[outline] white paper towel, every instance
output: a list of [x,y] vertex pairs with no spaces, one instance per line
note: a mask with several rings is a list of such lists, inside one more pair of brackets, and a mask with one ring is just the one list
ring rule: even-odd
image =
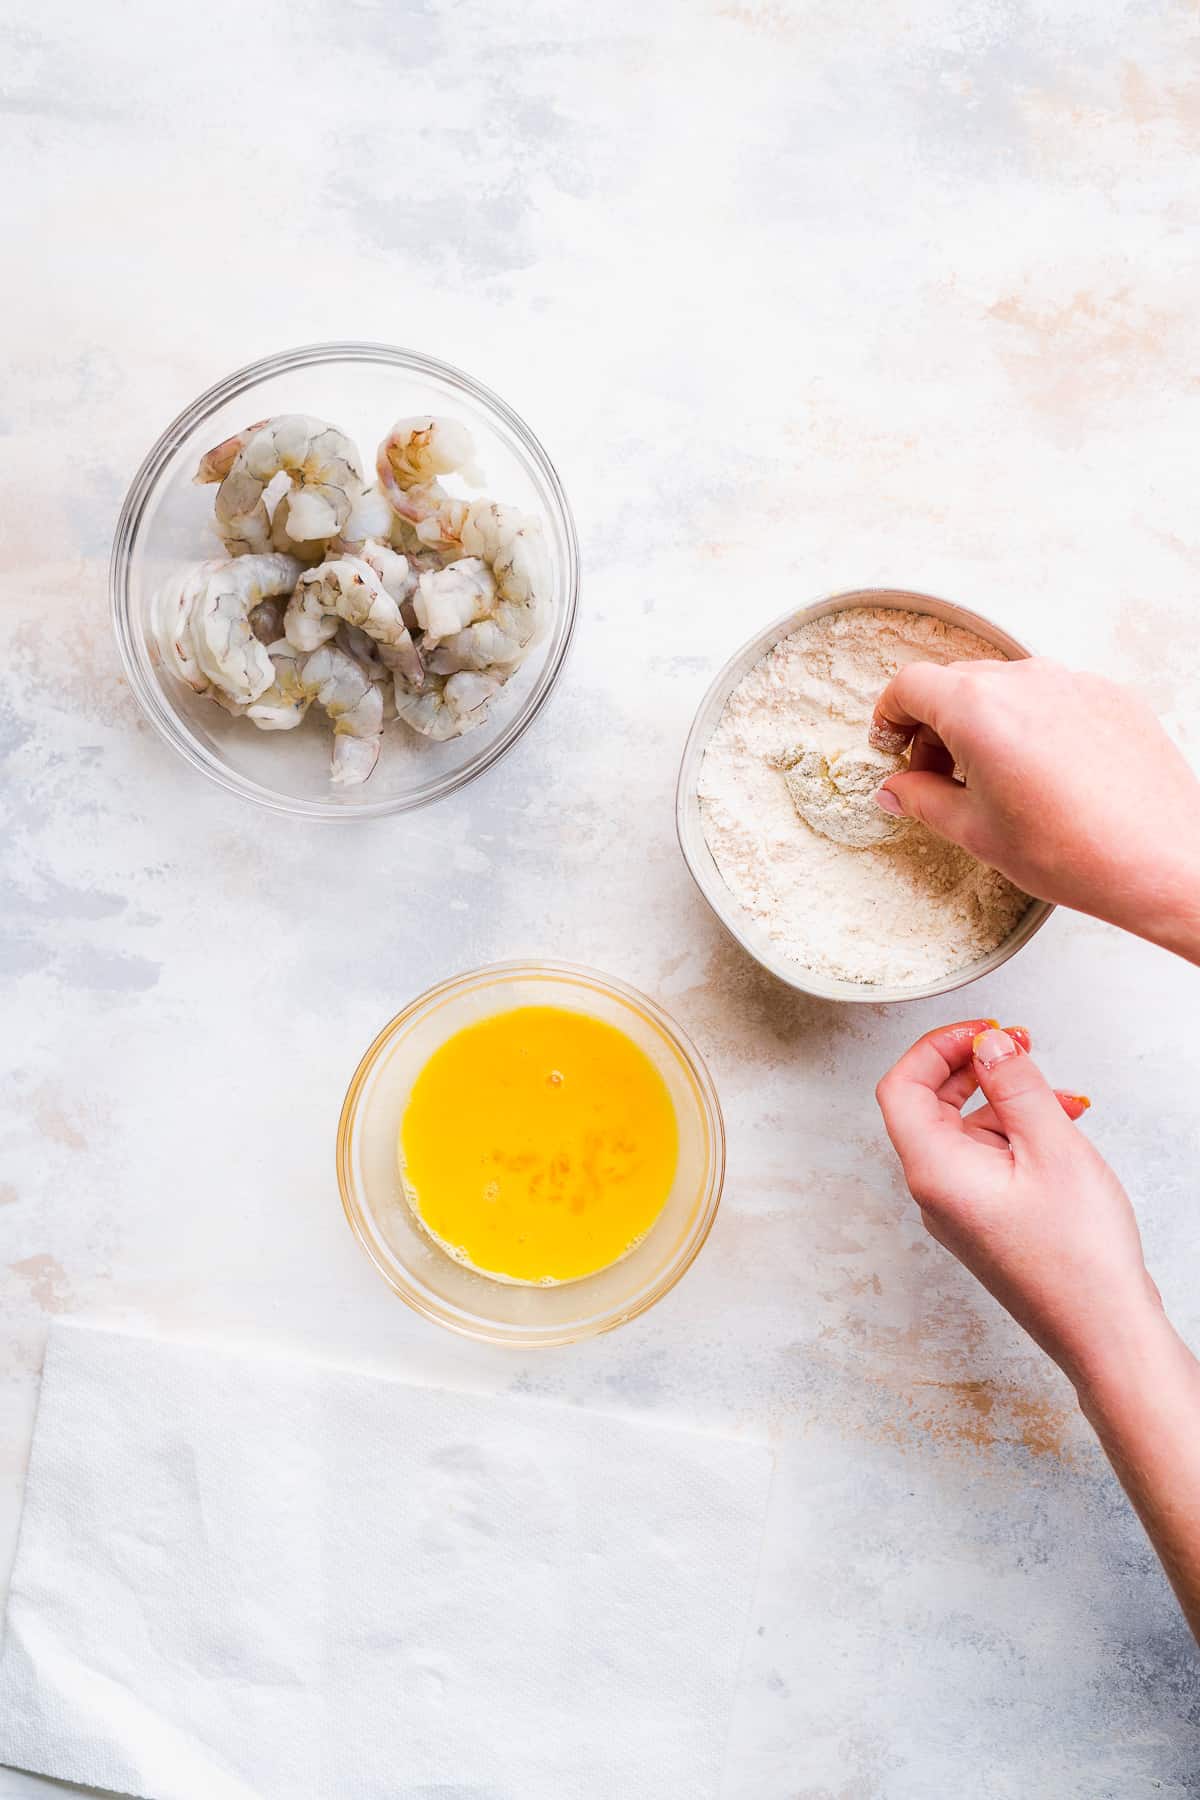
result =
[[0,1761],[79,1782],[162,1800],[692,1800],[714,1797],[763,1525],[771,1459],[766,1449],[532,1402],[429,1390],[318,1365],[60,1325],[49,1342],[0,1670]]

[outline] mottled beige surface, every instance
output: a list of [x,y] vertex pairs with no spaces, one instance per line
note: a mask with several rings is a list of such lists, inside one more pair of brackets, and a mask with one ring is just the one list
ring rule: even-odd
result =
[[[1139,681],[1192,754],[1200,751],[1197,233],[1199,122],[1196,5],[903,0],[884,6],[451,0],[102,8],[54,0],[1,10],[0,597],[3,607],[6,1145],[0,1184],[0,1570],[11,1555],[47,1314],[64,1313],[285,1344],[408,1374],[773,1435],[781,1468],[732,1745],[727,1800],[1115,1800],[1200,1794],[1198,1667],[1159,1575],[1057,1377],[915,1225],[870,1100],[874,1078],[946,1006],[844,1011],[788,996],[727,942],[689,885],[672,838],[672,776],[692,712],[712,672],[760,622],[826,591],[886,582],[953,596],[1049,651]],[[462,364],[509,398],[546,441],[576,507],[587,573],[579,638],[556,702],[511,757],[463,796],[409,821],[324,832],[249,813],[176,762],[134,710],[107,629],[104,567],[121,493],[152,438],[206,383],[272,348],[336,335],[408,342]],[[607,967],[670,1005],[710,1058],[728,1114],[731,1172],[717,1229],[687,1282],[646,1320],[601,1342],[527,1359],[474,1348],[424,1326],[386,1292],[344,1229],[332,1175],[332,1139],[343,1088],[371,1033],[418,988],[468,964],[531,952]],[[1200,1338],[1195,1142],[1197,976],[1097,925],[1061,917],[961,1006],[1027,1024],[1055,1077],[1094,1096],[1088,1127],[1136,1193],[1152,1267],[1180,1324]],[[43,1787],[0,1771],[5,1800]]]

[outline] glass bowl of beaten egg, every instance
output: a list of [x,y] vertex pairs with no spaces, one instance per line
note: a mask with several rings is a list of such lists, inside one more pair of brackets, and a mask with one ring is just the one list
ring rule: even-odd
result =
[[452,978],[417,998],[384,1028],[361,1060],[343,1104],[337,1143],[338,1181],[348,1221],[372,1263],[397,1294],[423,1316],[470,1337],[515,1345],[560,1345],[609,1330],[647,1310],[676,1284],[703,1246],[719,1205],[725,1166],[724,1126],[715,1087],[698,1051],[661,1008],[626,984],[572,964],[520,962],[497,965]]

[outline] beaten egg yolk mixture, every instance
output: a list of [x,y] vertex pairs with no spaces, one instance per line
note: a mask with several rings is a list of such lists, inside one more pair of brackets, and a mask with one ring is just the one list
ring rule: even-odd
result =
[[622,1031],[586,1014],[550,1005],[510,1009],[459,1031],[434,1053],[414,1083],[400,1129],[400,1161],[406,1192],[419,1218],[446,1249],[484,1273],[522,1283],[564,1282],[588,1275],[622,1258],[650,1229],[668,1198],[678,1161],[678,1125],[667,1086],[649,1058]]

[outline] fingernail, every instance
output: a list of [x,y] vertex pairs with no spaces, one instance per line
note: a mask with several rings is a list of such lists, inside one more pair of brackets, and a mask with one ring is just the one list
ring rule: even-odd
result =
[[1022,1052],[1029,1053],[1031,1049],[1031,1034],[1025,1027],[1011,1027],[1004,1028]]
[[886,813],[895,817],[903,816],[903,807],[898,797],[890,790],[882,786],[874,795],[875,803]]
[[899,755],[908,747],[911,735],[895,727],[884,724],[876,720],[871,724],[868,734],[868,741],[872,748],[891,754]]
[[991,1069],[1001,1061],[1017,1054],[1017,1045],[1006,1031],[992,1028],[975,1037],[972,1045],[973,1055],[985,1069]]
[[1086,1110],[1090,1109],[1092,1105],[1090,1098],[1083,1094],[1070,1094],[1068,1097],[1074,1102]]

